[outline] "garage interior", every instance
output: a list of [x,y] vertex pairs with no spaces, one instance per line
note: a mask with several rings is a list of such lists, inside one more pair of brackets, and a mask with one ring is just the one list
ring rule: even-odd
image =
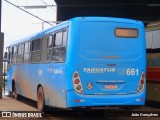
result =
[[152,21],[155,21],[160,20],[160,1],[158,0],[113,0],[115,1],[111,0],[55,0],[55,1],[57,4],[57,21],[64,21],[71,18],[78,16],[97,16],[114,17],[127,18],[131,19],[140,20],[144,22],[146,24]]

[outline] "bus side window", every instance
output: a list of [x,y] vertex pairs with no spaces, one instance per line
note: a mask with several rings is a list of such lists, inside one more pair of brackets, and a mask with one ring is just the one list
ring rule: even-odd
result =
[[53,37],[54,36],[50,35],[48,37],[48,48],[52,48],[54,44],[53,43]]
[[11,47],[11,52],[12,50],[11,55],[14,55],[14,47]]
[[63,46],[66,46],[67,39],[68,35],[68,31],[66,30],[64,30],[63,33]]
[[40,47],[41,43],[41,39],[39,38],[40,39],[33,40],[32,43],[31,51],[36,51],[40,50],[41,45]]
[[63,46],[62,45],[62,41],[63,37],[62,39],[63,32],[62,31],[60,32],[55,33],[55,47]]
[[13,53],[14,55],[17,54],[17,45],[15,45],[14,48]]
[[26,42],[24,45],[24,54],[23,61],[24,63],[28,63],[30,60],[30,52],[29,54],[30,50],[30,42]]
[[31,50],[31,62],[35,63],[36,61],[36,63],[39,62],[40,62],[41,58],[40,60],[41,56],[41,50],[40,52],[41,44],[41,39],[40,38],[32,41]]
[[12,48],[10,47],[6,48],[8,49],[8,64],[12,63],[11,62],[12,50]]
[[41,49],[42,47],[41,56],[41,62],[47,62],[47,58],[48,54],[47,56],[48,52],[48,49],[47,51],[48,45],[48,39],[49,39],[48,35],[47,35],[43,37],[42,40],[42,45]]
[[8,57],[7,61],[8,59],[7,63],[8,61],[7,70],[9,70],[11,63],[11,57],[12,49],[13,48],[9,47],[7,49],[8,54],[7,59]]
[[15,63],[16,63],[17,55],[17,45],[16,45],[12,47],[12,61],[10,62]]
[[54,39],[54,33],[48,36],[48,61],[52,61],[53,53],[54,41],[53,37]]
[[17,59],[17,63],[23,63],[23,54],[24,44],[20,44],[19,46],[18,44],[18,52]]
[[64,62],[65,58],[65,47],[63,45],[63,31],[55,33],[54,37],[55,45],[54,49],[53,50],[53,61],[56,62]]

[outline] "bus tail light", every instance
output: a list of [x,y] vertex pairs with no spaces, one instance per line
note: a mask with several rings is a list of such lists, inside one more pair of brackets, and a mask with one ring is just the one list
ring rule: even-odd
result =
[[144,88],[145,80],[145,73],[143,71],[138,85],[137,92],[142,92]]
[[75,78],[79,77],[78,76],[78,73],[76,71],[73,76]]
[[77,85],[76,90],[79,90],[77,91],[81,90],[81,85]]
[[79,84],[80,80],[78,79],[77,78],[74,82],[75,84]]
[[144,84],[144,79],[141,79],[140,83],[143,84]]
[[82,83],[81,82],[80,77],[78,73],[78,71],[75,71],[72,76],[72,80],[74,88],[74,90],[78,93],[83,93]]

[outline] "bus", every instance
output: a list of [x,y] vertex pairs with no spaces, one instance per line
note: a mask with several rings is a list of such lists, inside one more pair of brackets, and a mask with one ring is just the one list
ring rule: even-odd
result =
[[145,30],[146,28],[145,32],[146,34],[146,40],[147,56],[147,71],[146,78],[148,82],[156,83],[160,83],[160,21],[155,21],[150,23],[146,26]]
[[145,104],[146,90],[146,56],[145,35],[144,26],[141,21],[120,18],[104,17],[76,17],[52,27],[48,29],[13,43],[8,47],[8,90],[17,96],[19,95],[24,96],[37,102],[38,109],[43,112],[44,106],[48,106],[67,109],[82,108],[103,108],[109,106],[142,106]]

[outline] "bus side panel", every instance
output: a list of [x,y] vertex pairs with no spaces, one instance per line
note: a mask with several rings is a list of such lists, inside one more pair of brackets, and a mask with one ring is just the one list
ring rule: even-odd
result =
[[65,94],[66,88],[65,71],[65,63],[50,63],[43,66],[44,73],[44,77],[43,84],[45,96],[45,104],[48,105],[56,107],[59,107],[66,108],[66,92]]
[[30,73],[29,71],[30,65],[26,64],[28,65],[25,64],[21,65],[23,64],[18,64],[16,65],[12,64],[8,72],[8,85],[9,91],[12,91],[12,80],[14,80],[16,88],[16,90],[17,94],[30,98],[31,98],[30,89],[28,89],[30,77]]
[[26,97],[31,98],[31,92],[29,88],[30,84],[30,64],[18,64],[13,66],[15,66],[14,75],[14,77],[13,77],[15,81],[16,87],[16,89],[17,93]]
[[66,62],[66,93],[67,91],[66,97],[67,107],[81,106],[85,106],[84,102],[82,103],[79,102],[78,104],[75,102],[73,101],[78,100],[78,99],[79,97],[81,98],[85,99],[83,94],[81,97],[77,94],[79,93],[76,94],[74,91],[72,80],[72,76],[75,71],[76,71],[78,67],[77,63],[78,59],[77,61],[78,49],[77,50],[78,46],[79,32],[79,27],[80,21],[77,19],[75,19],[69,22],[69,29],[67,45]]
[[66,87],[67,91],[73,90],[72,75],[77,69],[78,67],[77,60],[78,62],[77,54],[78,56],[78,49],[76,48],[78,48],[77,44],[78,46],[79,32],[79,27],[80,21],[77,19],[73,20],[71,20],[73,21],[69,23],[69,27],[70,25],[69,30],[68,37],[67,46],[66,61],[66,81],[67,79]]
[[10,66],[9,70],[7,72],[7,85],[8,91],[12,92],[12,80],[13,76],[14,68],[13,66]]
[[36,101],[37,101],[37,90],[38,84],[42,85],[43,88],[43,81],[42,83],[43,79],[43,71],[41,67],[41,64],[31,64],[30,71],[30,76],[31,76],[29,89],[32,91],[31,94],[31,98]]
[[37,89],[38,85],[41,85],[43,88],[45,96],[45,105],[48,105],[58,107],[66,108],[66,95],[65,91],[66,91],[65,72],[65,63],[52,63],[48,64],[26,64],[20,65],[22,64],[16,65],[12,65],[9,70],[8,73],[8,85],[9,91],[12,91],[12,79],[14,79],[15,80],[16,88],[17,93],[33,100],[37,101]]

